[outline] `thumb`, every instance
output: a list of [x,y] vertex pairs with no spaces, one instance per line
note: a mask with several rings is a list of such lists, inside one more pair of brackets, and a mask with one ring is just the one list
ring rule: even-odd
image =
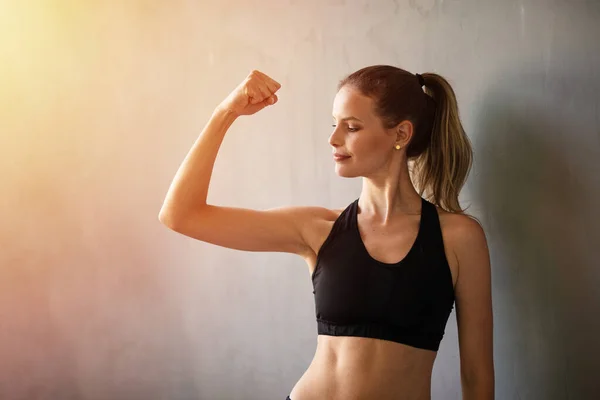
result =
[[273,94],[273,95],[267,98],[261,102],[256,104],[249,105],[248,108],[248,112],[249,114],[253,114],[257,112],[270,105],[271,105],[275,104],[278,100],[277,95]]

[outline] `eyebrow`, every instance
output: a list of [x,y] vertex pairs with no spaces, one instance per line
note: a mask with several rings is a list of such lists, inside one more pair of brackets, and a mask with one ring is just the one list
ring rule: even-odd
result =
[[[343,122],[349,120],[355,120],[359,122],[363,122],[363,121],[353,116],[347,116],[349,117],[342,118],[341,121]],[[333,116],[331,117],[335,119],[335,116],[331,115]]]

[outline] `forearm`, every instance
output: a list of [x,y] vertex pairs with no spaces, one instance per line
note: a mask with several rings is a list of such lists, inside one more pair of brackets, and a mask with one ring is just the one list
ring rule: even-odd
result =
[[227,131],[236,119],[235,115],[221,107],[217,107],[180,166],[170,186],[160,212],[160,219],[172,220],[190,211],[206,205],[208,190],[213,169],[218,152]]
[[462,400],[494,400],[494,379],[487,379],[474,383],[465,383],[463,380],[462,387]]

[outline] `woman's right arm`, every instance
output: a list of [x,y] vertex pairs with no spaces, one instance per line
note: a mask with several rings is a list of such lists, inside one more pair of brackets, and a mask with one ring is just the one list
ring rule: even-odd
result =
[[281,207],[265,210],[257,210],[217,206],[207,204],[207,195],[213,168],[219,148],[228,129],[239,116],[253,114],[265,107],[276,103],[277,99],[275,93],[281,86],[266,75],[258,71],[253,71],[214,111],[205,127],[180,166],[171,184],[159,214],[159,220],[169,228],[190,237],[213,244],[238,250],[253,251],[287,252],[307,256],[312,250],[306,237],[314,220],[329,218],[332,211],[321,207]]

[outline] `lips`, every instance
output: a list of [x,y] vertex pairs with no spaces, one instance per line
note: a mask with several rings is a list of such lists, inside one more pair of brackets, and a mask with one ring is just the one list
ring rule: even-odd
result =
[[336,160],[343,160],[351,157],[349,156],[337,154],[334,154],[333,157]]

